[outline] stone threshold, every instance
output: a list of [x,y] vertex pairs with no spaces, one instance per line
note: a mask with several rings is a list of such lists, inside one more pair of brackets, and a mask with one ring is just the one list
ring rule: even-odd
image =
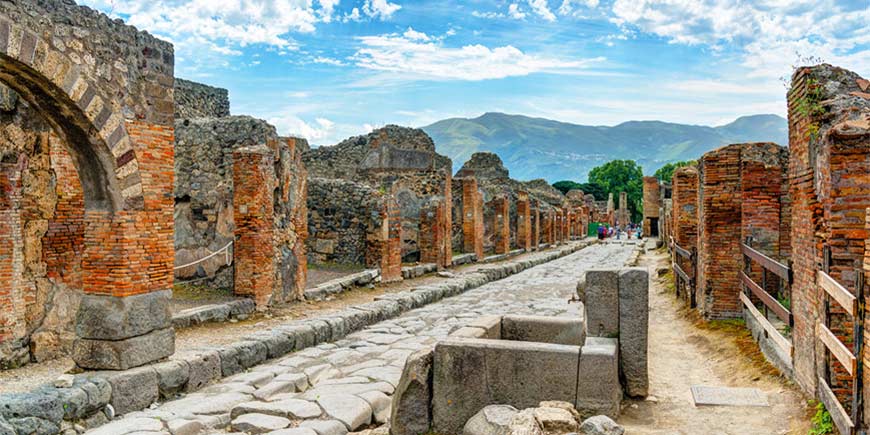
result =
[[256,310],[255,302],[251,299],[245,298],[219,304],[211,304],[187,309],[180,311],[172,316],[172,324],[175,329],[182,329],[206,323],[212,323],[225,322],[233,319],[244,320],[251,316]]
[[170,400],[181,394],[194,392],[220,379],[231,376],[272,359],[319,344],[335,341],[375,323],[394,318],[406,312],[507,277],[541,264],[569,255],[597,242],[591,239],[546,252],[541,252],[535,257],[486,267],[432,284],[397,293],[382,295],[372,302],[358,305],[321,317],[297,320],[272,329],[251,334],[237,342],[221,347],[204,347],[176,353],[166,361],[124,371],[112,372],[89,372],[75,376],[72,385],[58,386],[47,384],[26,393],[0,394],[0,435],[20,435],[32,433],[56,434],[80,428],[88,429],[108,423],[107,413],[113,417],[147,408],[159,400]]

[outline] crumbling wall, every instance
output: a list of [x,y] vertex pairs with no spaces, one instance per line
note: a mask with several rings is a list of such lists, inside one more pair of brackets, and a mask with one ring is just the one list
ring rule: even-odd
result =
[[661,205],[661,190],[659,182],[656,177],[643,177],[643,234],[655,237],[659,237],[659,223],[660,217],[659,213]]
[[[698,219],[699,177],[697,168],[693,166],[685,166],[674,171],[672,181],[673,185],[672,204],[672,213],[673,221],[671,225],[674,241],[678,246],[691,251],[697,251],[698,241]],[[674,259],[691,278],[695,278],[695,271],[691,261],[681,256],[674,254]],[[700,300],[701,295],[696,293],[695,300]],[[686,297],[691,296],[686,293]]]
[[[270,223],[273,253],[279,265],[275,270],[275,291],[269,293],[273,303],[300,297],[306,275],[305,240],[307,236],[307,175],[301,160],[301,150],[307,147],[302,139],[280,138],[274,127],[264,121],[245,116],[229,116],[221,118],[201,118],[180,120],[176,124],[176,182],[174,188],[176,233],[176,266],[196,264],[176,270],[175,278],[183,281],[196,280],[198,284],[232,289],[237,281],[233,274],[238,269],[227,263],[225,255],[217,255],[202,262],[198,261],[229,246],[231,259],[238,257],[232,242],[238,238],[233,205],[235,193],[234,151],[261,145],[271,152],[272,166],[268,179],[276,191],[272,195]],[[267,301],[262,296],[260,302]]]
[[452,182],[453,222],[452,236],[453,252],[474,253],[481,260],[484,255],[483,241],[484,230],[483,193],[479,190],[477,180],[472,177],[454,178]]

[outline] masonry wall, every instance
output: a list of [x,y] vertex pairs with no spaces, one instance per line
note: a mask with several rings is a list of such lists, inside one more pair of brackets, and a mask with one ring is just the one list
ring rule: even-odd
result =
[[484,224],[483,201],[482,194],[479,190],[476,179],[472,177],[452,179],[453,221],[453,248],[454,252],[473,253],[481,260],[484,255]]
[[[673,174],[673,180],[672,213],[673,221],[671,225],[674,242],[685,249],[698,251],[698,224],[699,176],[697,168],[693,166],[688,166],[676,170]],[[682,269],[688,273],[690,277],[695,278],[695,271],[691,261],[673,253],[673,261],[678,262]],[[695,301],[700,301],[703,293],[699,292],[695,294]],[[687,298],[691,296],[686,294]]]
[[[795,325],[793,330],[795,375],[802,388],[811,394],[815,394],[818,376],[823,375],[825,364],[821,347],[815,337],[815,324],[822,321],[823,294],[815,283],[817,271],[824,263],[823,252],[827,246],[831,252],[830,275],[850,291],[855,292],[856,276],[863,273],[867,279],[866,257],[868,233],[866,220],[867,208],[870,204],[870,130],[867,121],[870,117],[870,83],[850,71],[828,65],[821,65],[813,68],[800,68],[792,78],[792,88],[789,93],[789,132],[791,157],[789,170],[792,213],[791,243],[794,280],[792,288]],[[832,387],[846,409],[850,409],[851,387],[841,366],[832,362]],[[833,306],[831,329],[848,347],[853,344],[851,318]],[[808,106],[820,108],[809,113],[804,108]],[[864,370],[865,396],[868,377]],[[865,399],[865,424],[868,409]],[[865,351],[864,364],[869,362]]]
[[788,216],[783,216],[781,203],[784,195],[786,151],[777,145],[770,143],[733,144],[707,153],[699,161],[699,185],[698,276],[699,308],[706,318],[715,319],[741,317],[743,305],[739,299],[740,286],[737,274],[743,266],[740,244],[749,234],[758,237],[760,247],[769,246],[771,250],[762,249],[764,253],[779,254],[779,231]]
[[230,105],[228,93],[226,89],[218,88],[182,79],[176,78],[174,85],[175,113],[176,120],[203,118],[213,118],[226,117],[230,115]]

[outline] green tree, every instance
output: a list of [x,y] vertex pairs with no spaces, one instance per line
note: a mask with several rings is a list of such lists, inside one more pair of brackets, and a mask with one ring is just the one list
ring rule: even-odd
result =
[[599,201],[607,199],[607,192],[600,185],[593,183],[578,183],[574,181],[566,180],[562,180],[553,184],[554,189],[555,188],[566,195],[568,191],[577,189],[582,191],[586,194],[591,194]]
[[698,161],[692,160],[687,161],[681,161],[669,163],[666,164],[657,170],[654,175],[660,182],[671,182],[672,180],[673,172],[677,169],[685,166],[696,165]]
[[605,193],[614,195],[615,207],[618,207],[619,192],[627,192],[628,207],[633,221],[640,222],[642,218],[643,180],[642,168],[633,160],[614,160],[594,168],[589,172],[589,182],[599,185],[604,189]]

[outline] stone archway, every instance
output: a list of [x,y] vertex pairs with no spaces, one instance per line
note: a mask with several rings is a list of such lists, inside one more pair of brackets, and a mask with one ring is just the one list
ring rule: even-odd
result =
[[173,234],[173,51],[172,46],[132,27],[120,24],[90,9],[61,2],[1,2],[0,7],[0,80],[14,90],[50,124],[70,153],[84,194],[84,248],[82,258],[82,283],[84,294],[76,321],[77,340],[73,349],[73,357],[81,367],[99,369],[123,369],[166,357],[174,352],[174,338],[168,306],[174,257]]

